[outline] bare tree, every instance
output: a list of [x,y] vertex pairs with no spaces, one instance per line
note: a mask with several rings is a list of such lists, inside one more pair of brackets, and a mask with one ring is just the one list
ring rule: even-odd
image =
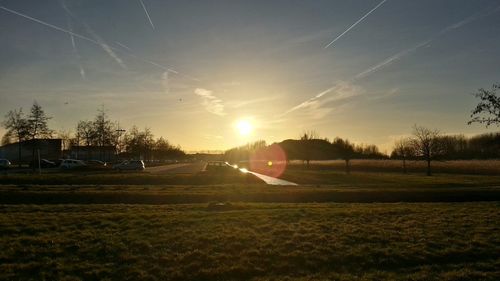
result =
[[400,139],[395,142],[395,146],[393,152],[393,157],[399,158],[402,160],[403,170],[404,173],[407,173],[406,160],[412,156],[413,154],[413,149],[411,139],[405,138],[401,139]]
[[411,138],[411,143],[413,151],[414,149],[415,156],[420,157],[427,162],[427,175],[430,176],[431,174],[431,161],[442,155],[444,153],[444,149],[441,140],[441,134],[437,129],[432,130],[424,127],[415,125],[413,131],[413,138]]
[[93,144],[95,138],[94,137],[95,133],[94,130],[93,121],[83,120],[78,122],[76,129],[77,144],[79,145],[82,143],[87,146],[89,146]]
[[28,134],[28,122],[23,113],[21,107],[17,110],[12,110],[8,112],[5,116],[5,121],[4,119],[3,125],[7,131],[4,137],[10,138],[12,137],[17,139],[18,143],[18,163],[19,167],[21,166],[22,150],[22,146],[21,142],[27,138]]
[[493,124],[500,125],[500,96],[497,96],[497,92],[500,88],[500,84],[494,84],[491,90],[486,90],[482,88],[478,90],[479,91],[473,95],[481,100],[476,107],[470,115],[471,119],[467,124],[477,123],[486,124],[486,128],[487,127]]

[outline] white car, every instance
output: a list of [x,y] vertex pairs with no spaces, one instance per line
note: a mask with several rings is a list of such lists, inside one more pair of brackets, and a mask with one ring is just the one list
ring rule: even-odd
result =
[[70,169],[80,167],[86,166],[86,165],[83,161],[79,160],[69,159],[65,159],[61,162],[60,167],[61,168],[66,169]]
[[6,159],[0,159],[0,169],[7,168],[11,165],[10,161]]

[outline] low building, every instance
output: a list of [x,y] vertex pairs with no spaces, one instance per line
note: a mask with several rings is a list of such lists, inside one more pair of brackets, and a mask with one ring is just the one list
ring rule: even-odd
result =
[[[37,158],[39,153],[41,159],[56,160],[62,157],[62,139],[36,139],[34,140],[21,141],[21,155],[20,160],[21,164],[27,164],[31,162],[33,158],[33,152]],[[16,164],[19,163],[19,143],[15,142],[17,143],[8,144],[0,147],[0,158],[7,159]]]
[[72,159],[85,160],[83,161],[90,160],[98,160],[106,162],[111,162],[116,160],[116,150],[114,146],[73,146],[68,150],[67,156]]

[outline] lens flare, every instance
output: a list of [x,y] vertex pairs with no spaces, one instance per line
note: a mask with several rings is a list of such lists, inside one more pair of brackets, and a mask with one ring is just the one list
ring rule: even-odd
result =
[[250,170],[255,172],[273,177],[280,177],[286,169],[287,163],[287,157],[283,149],[277,144],[274,144],[267,147],[258,150],[252,155],[251,155],[249,164],[250,166]]

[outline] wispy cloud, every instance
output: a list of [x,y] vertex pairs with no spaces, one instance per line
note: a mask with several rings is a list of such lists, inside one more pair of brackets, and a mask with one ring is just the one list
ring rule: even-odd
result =
[[252,99],[248,100],[237,100],[225,102],[228,107],[235,108],[239,108],[254,104],[261,103],[266,103],[270,101],[276,100],[280,98],[280,96],[271,96],[273,97],[268,97]]
[[165,93],[168,94],[170,93],[170,88],[169,73],[168,71],[164,71],[162,75],[162,83]]
[[348,28],[343,32],[331,41],[331,42],[324,46],[325,49],[332,45],[333,44],[357,25],[361,22],[373,12],[376,10],[388,0],[382,0],[382,1],[367,13],[354,23]]
[[[344,100],[360,95],[365,92],[363,88],[355,85],[348,81],[339,81],[333,86],[324,91],[321,92],[314,97],[309,99],[294,107],[279,116],[283,116],[299,109],[308,108],[309,110],[309,114],[315,119],[323,117],[332,111],[336,106],[331,106],[327,108],[322,108],[324,105]],[[327,94],[330,95],[326,98],[321,98]]]
[[224,110],[224,105],[222,100],[213,95],[213,91],[201,88],[196,88],[194,92],[195,92],[195,94],[202,98],[203,101],[202,104],[208,112],[209,112],[216,115],[222,116],[226,115],[225,111]]
[[152,28],[155,29],[155,27],[151,19],[147,9],[143,1],[144,0],[139,0],[140,3],[147,17]]

